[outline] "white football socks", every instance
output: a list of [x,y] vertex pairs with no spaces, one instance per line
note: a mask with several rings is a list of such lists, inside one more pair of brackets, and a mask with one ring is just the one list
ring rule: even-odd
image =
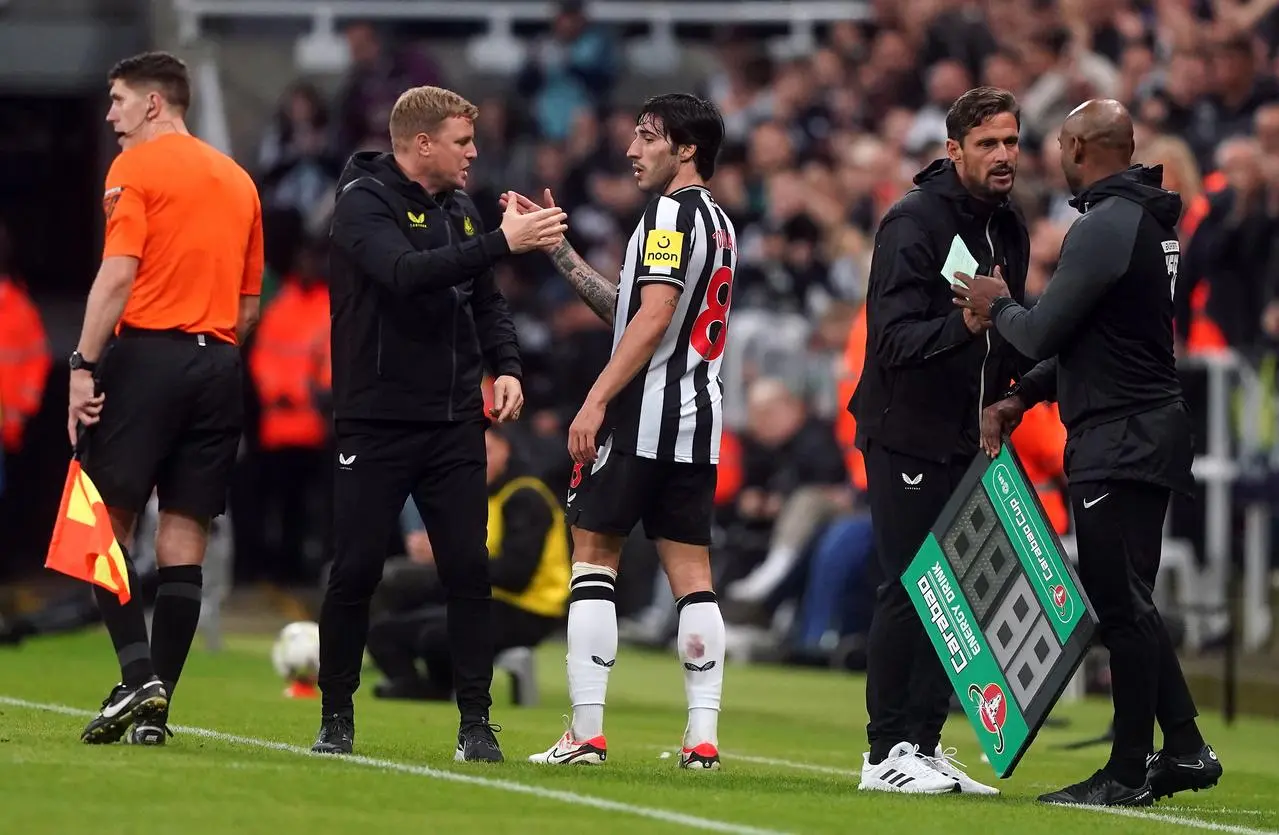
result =
[[726,639],[724,622],[715,594],[708,590],[688,594],[679,600],[678,653],[684,669],[685,687],[689,710],[684,745],[690,747],[707,742],[718,746],[717,725],[722,693]]
[[573,710],[571,732],[575,739],[585,741],[603,734],[603,716],[608,677],[616,658],[618,637],[615,597],[616,571],[611,568],[584,563],[574,563],[572,567],[570,600],[567,623],[567,668],[569,692]]

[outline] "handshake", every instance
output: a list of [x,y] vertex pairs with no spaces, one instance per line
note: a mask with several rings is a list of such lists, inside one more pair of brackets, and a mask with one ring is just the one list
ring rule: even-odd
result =
[[962,308],[964,322],[969,331],[975,335],[992,328],[991,313],[992,305],[995,299],[1009,296],[1009,291],[1002,277],[1000,266],[996,265],[993,271],[993,276],[972,276],[962,273],[956,273],[952,288],[955,297],[954,303]]
[[554,203],[551,193],[548,188],[545,192],[546,209],[514,191],[504,192],[499,202],[504,211],[500,227],[512,253],[520,254],[534,250],[552,251],[564,241],[564,235],[567,230],[567,214]]

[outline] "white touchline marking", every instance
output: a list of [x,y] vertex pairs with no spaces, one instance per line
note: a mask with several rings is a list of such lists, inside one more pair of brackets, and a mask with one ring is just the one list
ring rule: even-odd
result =
[[[1279,832],[1212,822],[1178,815],[1127,808],[1059,805],[1052,808],[1096,812],[1176,824],[1210,831],[1230,833],[1237,835],[1279,835]],[[860,776],[860,771],[773,758],[745,755],[721,750],[721,756],[730,761],[735,760],[780,767],[846,776]],[[1258,810],[1235,810],[1224,807],[1162,806],[1162,808],[1183,812],[1252,815],[1268,814]]]
[[[786,835],[779,831],[741,825],[561,791],[505,780],[481,777],[357,755],[339,756],[316,754],[306,748],[292,744],[230,734],[208,729],[174,725],[174,730],[223,742],[296,754],[317,759],[333,760],[442,780],[499,789],[565,803],[634,815],[697,829],[741,835]],[[1279,835],[1277,832],[1129,808],[1062,805],[1054,808],[1093,812],[1174,824],[1209,831],[1246,835]],[[861,772],[778,759],[734,754],[723,754],[731,759],[802,770],[809,770],[850,776]],[[0,696],[0,703],[15,707],[79,717],[93,717],[95,712],[58,705]],[[1174,807],[1179,810],[1210,811],[1232,814],[1263,814],[1254,810],[1233,811],[1225,808],[1199,809],[1192,807]]]
[[1157,808],[1176,812],[1232,814],[1237,815],[1247,815],[1251,816],[1273,814],[1264,810],[1250,809],[1235,809],[1219,806],[1197,806],[1160,803]]
[[[317,759],[336,761],[441,780],[519,793],[572,805],[583,806],[647,818],[693,829],[737,835],[786,835],[779,831],[737,824],[563,791],[501,779],[482,777],[427,767],[355,755],[340,756],[315,754],[308,748],[287,743],[230,734],[208,729],[174,725],[175,731],[232,744],[286,752]],[[61,705],[40,703],[0,695],[0,704],[76,717],[93,717],[96,713]]]
[[1233,833],[1237,835],[1279,835],[1275,832],[1235,825],[1218,823],[1182,816],[1143,811],[1138,809],[1118,807],[1078,806],[1064,806],[1060,808],[1081,810],[1167,823],[1216,832]]

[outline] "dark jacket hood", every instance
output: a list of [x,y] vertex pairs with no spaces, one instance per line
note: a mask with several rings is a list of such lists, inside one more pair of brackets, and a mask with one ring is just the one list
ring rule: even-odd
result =
[[397,164],[392,153],[376,151],[360,151],[352,154],[339,178],[337,187],[339,191],[360,177],[372,177],[409,199],[416,201],[435,202],[442,206],[447,206],[452,197],[452,190],[438,195],[431,195],[420,185],[407,178]]
[[981,200],[972,194],[961,182],[953,162],[948,158],[939,158],[917,173],[912,182],[922,190],[946,198],[962,205],[970,214],[985,217],[993,211],[1010,207],[1010,202],[1006,197],[997,203],[991,203]]
[[1161,223],[1169,227],[1175,227],[1180,219],[1183,204],[1179,194],[1162,188],[1162,165],[1151,166],[1133,165],[1126,170],[1100,180],[1085,188],[1080,194],[1070,201],[1070,205],[1083,213],[1108,197],[1119,197],[1141,205]]

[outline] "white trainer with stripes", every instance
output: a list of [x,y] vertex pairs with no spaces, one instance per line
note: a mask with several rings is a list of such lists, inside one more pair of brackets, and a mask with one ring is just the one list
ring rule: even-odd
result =
[[869,753],[865,753],[859,790],[907,793],[940,794],[958,792],[960,787],[957,781],[934,768],[927,757],[919,753],[918,746],[900,741],[883,761],[872,766],[869,761]]
[[955,780],[959,785],[961,793],[983,795],[999,795],[1000,791],[996,788],[982,783],[967,775],[962,769],[966,767],[954,757],[958,751],[953,747],[943,749],[938,744],[934,757],[925,757],[929,764],[940,773]]

